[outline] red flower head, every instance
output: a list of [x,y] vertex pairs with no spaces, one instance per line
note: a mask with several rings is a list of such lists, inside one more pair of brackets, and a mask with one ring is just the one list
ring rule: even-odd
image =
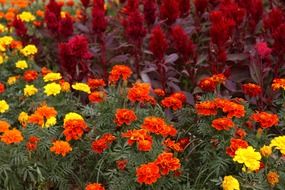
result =
[[255,47],[258,54],[261,58],[265,58],[267,57],[271,54],[272,50],[272,49],[268,47],[266,42],[260,42],[256,43]]
[[251,96],[249,97],[254,97],[259,96],[262,92],[262,88],[258,85],[251,83],[246,84],[242,85],[242,89],[244,93],[245,94]]
[[128,142],[129,145],[133,145],[133,143],[137,142],[139,152],[140,151],[145,151],[143,152],[150,151],[152,148],[152,137],[147,130],[143,129],[139,129],[137,130],[130,130],[122,134],[123,139],[124,138],[128,138],[129,139]]
[[156,27],[152,29],[149,45],[149,48],[157,59],[160,60],[162,60],[166,51],[168,47],[168,43],[167,42],[166,37],[160,26],[156,26]]
[[208,6],[208,0],[194,0],[194,5],[196,10],[196,14],[202,14],[204,13]]
[[248,147],[248,143],[245,141],[241,139],[236,139],[232,138],[230,141],[230,146],[226,148],[226,152],[229,156],[234,157],[235,155],[236,150],[240,148],[246,148]]
[[179,170],[181,166],[180,161],[180,160],[174,157],[172,153],[168,153],[164,152],[159,155],[155,161],[155,163],[160,169],[161,175],[168,175],[170,171],[174,171]]
[[106,30],[107,26],[107,20],[105,16],[104,1],[105,0],[94,0],[94,2],[92,12],[92,22],[93,30],[96,34],[100,34],[104,32]]
[[28,141],[26,145],[27,150],[30,151],[35,151],[37,149],[37,145],[40,139],[39,138],[35,136],[31,136]]
[[127,81],[130,76],[131,76],[132,72],[132,71],[128,66],[122,65],[115,65],[112,69],[109,76],[109,83],[114,84],[116,84],[120,78],[121,76],[124,81]]
[[137,120],[137,116],[135,115],[134,111],[126,109],[117,109],[116,111],[115,118],[115,122],[119,127],[123,125],[123,124],[130,125],[132,122]]
[[228,131],[229,130],[233,127],[234,127],[234,124],[232,120],[228,118],[219,118],[212,121],[212,127],[219,131],[224,130]]
[[4,92],[5,92],[5,85],[4,84],[0,82],[0,94]]
[[128,0],[127,4],[124,8],[124,11],[126,14],[130,14],[132,12],[136,12],[138,10],[139,4],[140,3],[139,0]]
[[85,188],[85,190],[105,190],[105,189],[102,184],[96,183],[91,183],[93,184],[88,184]]
[[87,85],[88,83],[88,85],[91,89],[95,89],[106,86],[106,84],[104,80],[102,79],[98,79],[88,78]]
[[27,29],[24,23],[21,19],[18,19],[17,17],[13,20],[12,25],[15,29],[16,35],[20,37],[22,37],[22,38],[27,36]]
[[147,83],[135,83],[132,88],[129,89],[127,97],[132,102],[147,103],[145,102],[155,103],[155,100],[149,95],[150,93],[150,85]]
[[220,11],[222,11],[224,15],[228,18],[233,19],[237,25],[242,23],[246,14],[246,10],[243,8],[242,8],[236,3],[232,1],[223,1],[220,6]]
[[158,166],[154,163],[149,163],[147,164],[143,164],[136,169],[137,182],[141,183],[140,184],[144,183],[148,185],[150,185],[156,182],[160,177],[160,170]]
[[31,82],[37,79],[38,75],[37,71],[33,70],[26,70],[24,73],[24,80],[28,82]]
[[103,101],[104,101],[105,97],[106,97],[106,93],[102,91],[95,91],[91,93],[91,95],[90,93],[88,97],[90,102],[93,103],[99,103]]
[[253,114],[251,117],[252,121],[253,119],[254,121],[259,123],[262,128],[270,128],[270,127],[278,125],[279,120],[277,115],[276,114],[272,114],[265,112],[260,112]]
[[217,113],[217,108],[215,102],[211,101],[203,101],[205,102],[200,102],[195,105],[195,108],[198,115],[208,116],[212,115],[216,115]]
[[66,38],[72,35],[73,33],[73,21],[71,17],[72,16],[67,15],[59,21],[58,30],[59,35],[65,38]]
[[80,0],[85,9],[89,6],[90,2],[90,0]]
[[47,26],[47,27],[51,32],[56,33],[58,32],[58,27],[59,23],[58,19],[59,19],[54,12],[49,11],[51,10],[46,10],[45,13],[45,22]]
[[180,15],[179,5],[179,1],[175,0],[163,0],[163,1],[160,7],[160,18],[164,20],[165,19],[167,24],[171,25],[172,24],[173,24]]
[[93,140],[92,146],[92,150],[97,153],[100,154],[102,154],[104,150],[106,150],[112,143],[116,138],[116,137],[109,133],[107,133],[105,134],[101,137],[98,139],[94,141]]
[[63,126],[64,128],[63,134],[65,135],[67,141],[73,140],[77,140],[81,138],[85,130],[86,132],[88,128],[88,127],[84,120],[78,119],[73,119],[66,121]]
[[120,170],[124,170],[126,168],[128,161],[129,160],[117,160],[116,163],[118,169]]
[[179,0],[179,7],[180,13],[180,17],[185,17],[189,15],[190,11],[190,1],[188,0]]
[[143,4],[144,6],[144,18],[148,26],[152,25],[153,24],[154,24],[156,17],[156,5],[155,1],[151,0],[144,0]]

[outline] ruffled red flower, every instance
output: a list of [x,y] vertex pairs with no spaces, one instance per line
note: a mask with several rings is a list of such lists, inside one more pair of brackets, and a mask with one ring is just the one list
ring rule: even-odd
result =
[[39,138],[35,136],[31,136],[26,144],[26,147],[28,151],[35,151],[37,148],[38,142],[41,140]]
[[147,164],[143,164],[136,169],[137,182],[141,184],[144,183],[148,185],[150,185],[156,182],[160,177],[160,170],[158,166],[154,163],[149,163]]
[[212,127],[219,131],[224,130],[228,131],[229,130],[234,126],[234,124],[232,120],[228,118],[219,118],[212,121]]
[[198,115],[208,116],[212,115],[216,115],[217,113],[217,108],[215,102],[211,101],[202,101],[204,102],[200,102],[195,105],[195,108]]
[[85,188],[85,190],[105,190],[105,189],[102,184],[96,183],[91,183],[93,184],[88,184]]
[[154,89],[154,93],[158,96],[163,97],[165,96],[165,91],[162,89]]
[[203,14],[207,8],[208,6],[208,2],[209,4],[208,0],[194,0],[194,7],[195,5],[196,14]]
[[175,158],[173,154],[171,153],[164,152],[159,155],[155,161],[155,164],[159,167],[161,175],[168,175],[170,171],[174,171],[179,170],[181,166],[180,161],[179,159]]
[[266,42],[258,42],[257,44],[256,42],[255,48],[257,52],[257,53],[261,58],[265,58],[269,56],[271,54],[272,50],[272,49],[268,47]]
[[97,89],[97,88],[106,86],[106,84],[104,80],[102,79],[98,79],[88,78],[88,79],[87,83],[90,88],[93,89]]
[[129,161],[124,159],[122,160],[117,160],[116,163],[118,169],[120,170],[124,170],[126,167],[128,162]]
[[180,143],[177,143],[169,138],[167,139],[163,142],[163,145],[170,149],[175,151],[178,152],[183,152],[184,148],[182,147]]
[[88,127],[84,120],[78,119],[70,119],[65,122],[63,128],[64,126],[64,130],[63,133],[65,136],[67,141],[73,140],[77,140],[81,138],[84,133],[84,131],[87,131]]
[[279,120],[277,115],[275,114],[273,114],[265,112],[260,112],[253,114],[251,117],[252,121],[253,119],[254,121],[259,123],[262,128],[270,128],[270,127],[278,125]]
[[101,34],[102,33],[106,30],[108,22],[107,21],[106,17],[105,17],[104,0],[94,0],[92,11],[92,27],[93,31],[97,34]]
[[104,100],[106,96],[105,92],[101,91],[95,91],[91,93],[91,95],[90,93],[88,97],[90,102],[93,103],[99,103],[103,101],[104,101]]
[[143,1],[144,9],[144,18],[148,26],[149,26],[153,24],[154,24],[156,17],[156,2],[155,2],[152,0],[145,0]]
[[129,125],[133,122],[137,120],[137,116],[136,116],[134,111],[133,110],[125,109],[117,109],[116,112],[115,117],[115,121],[114,121],[119,127],[123,125],[124,124]]
[[132,69],[131,71],[130,67],[123,65],[115,65],[110,72],[109,79],[109,83],[114,84],[116,84],[120,78],[121,76],[124,81],[128,80],[132,74]]
[[245,109],[243,105],[236,103],[226,99],[216,98],[214,101],[216,105],[216,107],[222,109],[223,112],[226,113],[227,113],[227,117],[232,118],[232,117],[236,117],[239,118],[244,117],[245,113]]
[[234,157],[235,155],[236,150],[240,148],[247,148],[249,146],[247,142],[241,139],[236,139],[232,138],[230,141],[230,146],[226,148],[226,152],[229,156]]
[[92,150],[97,153],[100,154],[102,154],[111,144],[116,138],[116,137],[109,133],[104,134],[103,136],[96,140],[92,142]]
[[145,103],[150,102],[151,104],[155,104],[155,102],[154,98],[149,95],[150,93],[150,84],[146,83],[140,83],[138,82],[134,84],[133,87],[128,90],[128,92],[127,96],[130,101],[134,103],[134,102]]
[[162,100],[161,103],[164,107],[173,109],[174,110],[178,110],[182,108],[183,104],[181,100],[170,96],[171,97],[167,97]]
[[129,145],[133,145],[136,141],[137,143],[139,152],[140,151],[150,151],[152,148],[152,137],[147,130],[143,129],[140,129],[136,130],[130,130],[122,134],[122,137],[127,138],[128,138],[128,143]]
[[245,94],[251,97],[255,97],[260,95],[262,92],[262,88],[258,85],[251,83],[246,84],[242,85],[242,89],[244,93]]
[[272,85],[272,89],[275,91],[279,90],[280,88],[284,90],[285,90],[285,79],[279,78],[275,78],[273,81]]
[[23,76],[25,81],[30,82],[31,82],[37,79],[38,75],[37,71],[33,70],[27,70],[24,72],[24,76]]

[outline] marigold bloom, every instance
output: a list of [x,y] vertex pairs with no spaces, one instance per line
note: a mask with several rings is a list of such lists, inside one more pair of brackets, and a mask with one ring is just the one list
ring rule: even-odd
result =
[[275,91],[279,90],[281,87],[284,91],[285,89],[285,79],[277,78],[276,77],[273,81],[272,85],[272,89]]
[[271,171],[267,174],[267,180],[269,184],[273,187],[277,184],[279,183],[279,176],[277,172]]
[[240,190],[240,186],[238,180],[232,176],[225,176],[223,180],[222,185],[223,190]]
[[175,158],[173,154],[171,153],[164,152],[159,155],[155,161],[155,163],[160,169],[161,176],[162,175],[168,175],[170,171],[174,171],[180,169],[181,166],[180,161],[179,159]]
[[180,143],[177,143],[169,138],[167,139],[163,142],[163,146],[164,145],[168,148],[177,152],[183,152],[183,148]]
[[15,63],[16,68],[22,69],[23,70],[29,67],[28,66],[28,65],[26,61],[24,60],[20,60]]
[[28,114],[25,112],[21,112],[18,117],[18,121],[20,122],[23,127],[26,127],[27,121],[28,123],[29,118]]
[[253,114],[251,117],[254,121],[259,123],[262,128],[269,128],[273,126],[278,125],[279,120],[277,115],[276,114],[272,114],[265,112],[260,112]]
[[134,84],[133,87],[128,90],[128,94],[127,96],[130,101],[134,103],[134,102],[138,102],[143,103],[148,102],[150,101],[152,97],[149,95],[150,91],[150,84],[146,83],[140,83],[138,82]]
[[154,163],[149,163],[147,164],[143,164],[136,169],[137,182],[141,184],[144,183],[148,185],[150,185],[156,182],[160,177],[160,171],[158,166]]
[[106,86],[106,84],[104,80],[102,79],[96,79],[88,78],[88,79],[87,83],[90,88],[93,89],[97,89],[97,88]]
[[53,152],[58,155],[62,155],[64,158],[67,154],[68,153],[72,151],[72,148],[69,143],[65,141],[58,140],[52,143],[53,144],[51,148],[50,149],[51,152]]
[[1,141],[5,143],[5,144],[20,143],[24,139],[22,135],[21,131],[18,130],[14,128],[15,129],[7,130],[3,133],[1,137]]
[[181,100],[171,96],[169,97],[164,98],[161,102],[162,105],[167,108],[171,108],[175,111],[181,109],[183,105],[182,101]]
[[23,55],[27,57],[28,56],[35,55],[38,51],[38,50],[35,45],[32,45],[30,44],[26,46],[22,49],[20,51]]
[[248,143],[244,140],[240,139],[236,139],[232,138],[230,141],[230,146],[226,148],[226,152],[229,156],[234,157],[236,150],[240,148],[246,148],[248,147]]
[[221,130],[225,130],[227,131],[231,129],[234,125],[233,121],[231,119],[227,118],[219,118],[212,121],[212,127],[219,131]]
[[128,161],[129,160],[117,160],[116,163],[118,169],[120,170],[124,170],[126,168]]
[[109,133],[104,134],[103,136],[96,140],[92,142],[92,150],[97,153],[100,154],[102,154],[104,150],[106,150],[110,145],[116,138],[116,137]]
[[125,138],[129,138],[128,140],[128,144],[131,145],[135,142],[137,142],[138,146],[138,150],[141,151],[150,151],[152,148],[152,136],[150,135],[149,134],[147,130],[143,129],[137,129],[139,130],[134,129],[136,130],[129,130],[121,135]]
[[84,120],[82,116],[74,112],[69,112],[71,113],[66,114],[64,119],[64,123],[65,123],[69,120]]
[[175,136],[177,132],[177,130],[172,126],[167,125],[163,119],[158,117],[150,116],[145,118],[143,123],[141,127],[143,129],[145,129],[152,133],[154,133],[158,135],[161,135],[165,137],[170,135],[171,136]]
[[246,83],[248,84],[243,84],[242,87],[242,89],[244,93],[245,94],[251,97],[255,97],[260,95],[262,92],[262,90],[260,86],[252,83]]
[[7,121],[3,120],[0,120],[0,133],[2,133],[8,130],[9,130],[10,126],[10,125]]
[[125,81],[131,76],[132,72],[132,71],[128,66],[122,65],[115,65],[112,69],[109,76],[109,83],[114,84],[116,84],[118,80],[119,80],[121,76],[124,81]]
[[158,96],[163,97],[165,96],[165,91],[162,89],[154,89],[154,93]]
[[0,94],[5,92],[5,85],[4,84],[0,82]]
[[84,92],[90,94],[91,92],[90,88],[87,84],[83,83],[76,83],[72,85],[72,88],[76,90]]
[[133,122],[137,120],[137,117],[134,111],[133,110],[125,109],[117,109],[115,115],[115,119],[114,121],[119,127],[123,125],[124,124],[129,125]]
[[[57,111],[52,107],[48,107],[47,105],[43,105],[39,107],[38,107],[34,113],[35,114],[31,114],[33,115],[28,116],[28,122],[31,123],[38,125],[42,127],[48,127],[52,126],[56,124],[56,119]],[[26,117],[26,116],[25,112],[23,116]]]
[[245,113],[245,109],[243,105],[236,103],[232,101],[226,99],[216,98],[214,101],[216,105],[216,107],[222,109],[223,112],[226,113],[227,113],[227,117],[232,118],[232,117],[236,117],[239,118],[244,117]]
[[55,96],[59,94],[60,94],[61,90],[61,86],[58,84],[54,82],[52,83],[50,83],[44,86],[45,91],[44,89],[44,91],[47,96]]
[[233,161],[237,162],[241,164],[244,164],[249,170],[250,171],[254,171],[259,169],[260,167],[261,154],[259,152],[255,152],[255,149],[251,146],[246,147],[248,148],[239,148],[235,153],[235,157],[234,155]]
[[73,139],[73,140],[77,140],[81,138],[84,132],[85,131],[89,128],[88,127],[84,120],[78,119],[72,119],[74,120],[69,120],[65,122],[63,127],[64,129],[63,134],[65,135],[66,139],[66,141],[69,141]]
[[9,110],[9,104],[4,100],[0,100],[0,113],[4,113]]
[[85,190],[105,190],[105,189],[102,184],[96,183],[91,183],[93,184],[88,184],[85,188]]
[[216,104],[212,101],[202,101],[204,102],[200,102],[195,105],[195,108],[198,115],[208,116],[212,115],[216,115],[217,113],[217,109]]
[[31,136],[26,144],[26,147],[28,151],[35,151],[37,148],[38,143],[40,139],[39,138],[35,136]]
[[264,145],[260,150],[261,155],[265,157],[269,157],[272,153],[272,148],[269,146]]
[[34,15],[32,13],[25,11],[18,15],[18,16],[22,21],[26,22],[30,22],[35,20],[36,19]]
[[62,77],[60,73],[56,73],[50,72],[51,73],[47,73],[43,78],[44,82],[49,82],[58,80],[62,79]]
[[91,103],[99,103],[103,101],[104,101],[105,97],[106,97],[106,93],[102,91],[96,91],[92,92],[91,94],[89,94],[88,98]]
[[28,82],[31,82],[37,79],[38,75],[37,71],[33,70],[28,70],[24,72],[24,80]]
[[46,128],[48,128],[55,125],[57,122],[57,121],[56,117],[51,117],[47,119],[43,127]]
[[212,92],[216,89],[216,87],[217,83],[210,77],[206,78],[205,78],[200,81],[198,85],[203,91]]
[[280,137],[276,137],[272,139],[270,144],[269,146],[278,150],[280,150],[281,154],[285,155],[285,136],[278,136]]
[[69,82],[63,81],[65,80],[60,80],[59,83],[61,87],[61,90],[64,92],[69,92],[70,90],[70,86]]
[[38,89],[33,85],[25,85],[24,92],[24,96],[28,97],[33,95],[37,93],[38,91]]

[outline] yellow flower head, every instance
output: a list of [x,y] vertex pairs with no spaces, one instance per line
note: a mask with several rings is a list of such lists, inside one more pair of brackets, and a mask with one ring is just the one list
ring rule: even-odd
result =
[[12,76],[8,78],[7,82],[10,86],[11,85],[15,84],[18,78],[18,76]]
[[85,92],[89,94],[91,93],[90,87],[88,85],[84,83],[74,83],[76,84],[72,85],[72,88],[76,90]]
[[240,188],[238,180],[232,176],[225,176],[223,180],[222,185],[223,190],[240,190]]
[[30,45],[32,44],[25,46],[24,48],[19,51],[25,56],[28,56],[36,54],[38,51],[37,47],[34,45]]
[[18,17],[24,22],[30,22],[35,20],[35,17],[32,13],[25,11],[18,15]]
[[269,146],[264,145],[260,150],[261,155],[265,157],[269,157],[272,153],[272,148]]
[[276,137],[271,140],[270,147],[280,150],[280,151],[284,156],[285,154],[285,136],[278,136],[280,137]]
[[57,121],[56,117],[51,117],[49,118],[48,118],[44,126],[44,127],[48,128],[55,125],[57,122]]
[[3,24],[0,24],[0,32],[4,32],[8,30],[7,29]]
[[51,95],[55,96],[59,94],[61,91],[61,86],[58,84],[54,82],[52,83],[50,83],[44,86],[44,90],[45,88],[44,92],[45,92],[47,96],[51,96]]
[[0,113],[4,113],[9,110],[9,106],[5,100],[0,100]]
[[13,39],[13,37],[9,36],[4,36],[0,38],[0,44],[6,46],[10,45],[12,43]]
[[21,112],[18,117],[18,121],[23,125],[25,125],[28,121],[29,117],[27,113],[25,112]]
[[16,67],[23,70],[29,67],[28,66],[28,65],[26,61],[24,60],[20,60],[16,62],[15,65]]
[[64,119],[64,123],[65,123],[69,120],[75,120],[73,119],[80,120],[84,120],[82,116],[74,112],[69,112],[71,113],[66,114]]
[[4,58],[1,54],[0,57],[0,65],[4,63]]
[[53,72],[46,74],[43,78],[43,79],[45,82],[54,81],[61,79],[62,77],[60,73],[54,73]]
[[241,164],[244,164],[249,170],[250,171],[254,171],[259,169],[260,167],[261,154],[259,152],[255,152],[255,149],[251,146],[246,147],[248,148],[239,148],[235,153],[235,155],[233,159],[236,163],[237,162]]
[[24,89],[24,96],[29,97],[27,96],[31,96],[37,93],[38,91],[37,87],[36,89],[34,85],[26,85]]

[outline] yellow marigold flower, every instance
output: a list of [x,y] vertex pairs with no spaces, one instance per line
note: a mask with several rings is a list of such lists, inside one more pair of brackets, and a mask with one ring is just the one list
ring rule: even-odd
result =
[[278,136],[280,137],[276,137],[271,140],[270,147],[274,147],[276,149],[280,150],[280,151],[284,156],[285,154],[285,136]]
[[16,67],[23,70],[29,67],[28,66],[28,65],[26,61],[24,60],[20,60],[16,62],[15,65]]
[[74,112],[69,112],[71,113],[66,114],[64,119],[64,123],[68,121],[69,120],[84,120],[82,116]]
[[24,89],[24,96],[29,97],[27,96],[31,96],[37,93],[38,91],[38,89],[33,85],[26,85]]
[[269,146],[264,145],[260,150],[261,155],[265,157],[269,157],[272,153],[272,148]]
[[45,92],[47,96],[51,96],[51,95],[55,96],[59,94],[61,91],[61,86],[58,84],[54,82],[52,83],[50,83],[44,86],[44,90],[45,88],[44,92]]
[[222,185],[223,190],[240,190],[240,188],[238,180],[232,176],[225,176],[223,180]]
[[11,44],[13,40],[13,37],[9,36],[2,36],[4,37],[0,37],[0,44],[3,45],[7,46]]
[[37,47],[34,45],[30,45],[32,44],[25,46],[24,48],[19,51],[25,56],[28,56],[36,54],[38,51]]
[[267,175],[267,180],[268,182],[272,187],[279,183],[279,176],[277,172],[270,171]]
[[0,32],[4,32],[8,30],[7,29],[3,24],[0,24]]
[[4,113],[9,110],[9,106],[7,102],[4,100],[0,100],[0,113]]
[[18,15],[18,17],[24,22],[30,22],[35,20],[35,17],[32,13],[25,11]]
[[260,168],[260,166],[261,154],[259,152],[255,152],[255,149],[251,146],[246,147],[248,148],[239,148],[235,153],[235,155],[233,159],[236,163],[237,162],[241,164],[244,164],[250,171],[254,171]]
[[51,72],[51,73],[46,74],[43,79],[45,82],[54,81],[61,79],[62,77],[60,73],[55,73]]
[[72,88],[76,90],[85,92],[89,94],[91,93],[90,87],[88,85],[84,83],[74,83],[76,84],[72,85]]
[[10,86],[11,85],[15,84],[18,78],[18,76],[12,76],[8,78],[7,82]]
[[56,117],[51,117],[49,118],[48,118],[44,126],[44,127],[48,128],[55,125],[57,122],[57,121]]
[[18,117],[18,120],[24,127],[28,121],[29,117],[27,113],[25,112],[21,112]]

